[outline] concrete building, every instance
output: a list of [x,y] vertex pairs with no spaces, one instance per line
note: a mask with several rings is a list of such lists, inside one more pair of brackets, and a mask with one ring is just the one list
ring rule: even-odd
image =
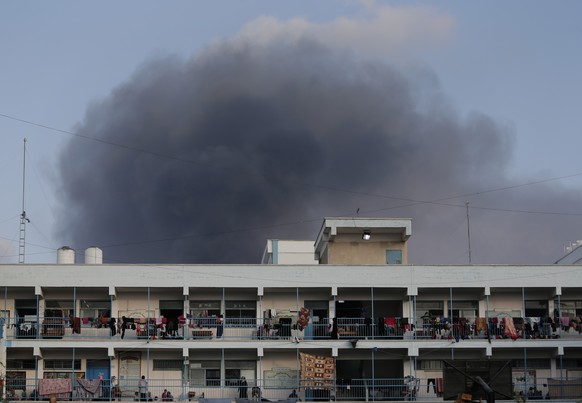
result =
[[262,259],[262,264],[312,264],[318,264],[318,261],[315,257],[313,243],[313,241],[299,240],[287,240],[269,239],[267,242]]
[[[258,398],[281,401],[296,392],[301,400],[410,400],[441,401],[455,395],[450,366],[478,369],[505,368],[505,393],[566,398],[582,396],[582,339],[576,318],[582,315],[582,267],[577,265],[517,265],[409,266],[407,242],[412,234],[411,219],[326,218],[314,242],[269,240],[260,265],[152,265],[102,264],[101,252],[96,247],[86,252],[86,263],[76,263],[72,249],[59,250],[61,264],[0,265],[0,317],[4,318],[0,359],[5,368],[4,392],[13,397],[48,398],[53,387],[72,388],[61,392],[60,398],[117,400],[158,399],[168,390],[175,400]],[[322,366],[321,379],[304,376],[309,360]]]

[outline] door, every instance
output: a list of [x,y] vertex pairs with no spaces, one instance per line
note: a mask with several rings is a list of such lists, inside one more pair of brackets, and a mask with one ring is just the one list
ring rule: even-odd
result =
[[311,301],[305,300],[305,307],[309,309],[312,322],[309,327],[311,327],[309,335],[305,335],[307,340],[309,336],[318,337],[326,337],[328,333],[328,322],[329,302],[325,300],[319,301]]
[[[166,318],[166,333],[170,336],[184,336],[184,334],[178,334],[179,326],[179,317],[183,315],[184,309],[184,302],[180,300],[160,300],[159,303],[160,315]],[[182,326],[182,332],[184,329]]]
[[37,301],[33,299],[27,300],[20,299],[22,300],[15,300],[15,313],[16,337],[21,338],[36,338],[38,329],[37,318]]
[[[109,399],[110,389],[110,369],[109,360],[87,360],[86,367],[86,379],[93,380],[101,379],[101,391],[93,394],[94,399],[98,397]],[[91,396],[87,396],[88,398]]]
[[87,360],[86,367],[86,379],[101,379],[105,381],[110,379],[110,369],[108,360]]
[[119,387],[123,397],[133,397],[133,395],[138,389],[138,383],[141,376],[141,356],[140,352],[120,352],[119,361]]

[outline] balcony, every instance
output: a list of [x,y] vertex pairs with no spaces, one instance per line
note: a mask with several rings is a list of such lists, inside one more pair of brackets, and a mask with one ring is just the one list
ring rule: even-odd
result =
[[413,326],[408,318],[386,318],[382,321],[362,318],[337,318],[336,324],[329,325],[334,321],[326,318],[319,323],[310,323],[306,328],[299,328],[291,319],[276,321],[260,318],[224,318],[223,322],[212,318],[198,318],[188,319],[170,329],[151,320],[134,321],[126,325],[124,330],[116,321],[115,326],[105,322],[87,324],[77,319],[58,317],[29,316],[25,317],[8,318],[6,322],[6,339],[95,340],[111,339],[126,340],[151,339],[162,340],[221,340],[240,341],[259,340],[263,341],[276,340],[329,340],[338,339],[351,340],[355,339],[386,340],[429,340],[442,339],[453,340],[490,339],[522,339],[531,340],[582,337],[579,326],[566,326],[559,322],[532,323],[522,318],[503,318],[503,320],[480,318],[474,320],[456,319],[451,322],[445,318],[424,318],[419,326]]
[[[339,379],[324,387],[314,388],[308,386],[312,380],[290,379],[284,383],[274,384],[265,379],[246,379],[246,386],[237,379],[218,379],[200,380],[164,379],[148,378],[146,388],[139,388],[139,379],[125,379],[121,380],[97,379],[91,380],[79,378],[55,379],[15,378],[6,381],[6,400],[48,400],[51,395],[45,394],[50,382],[58,383],[61,388],[56,395],[59,400],[80,401],[94,400],[105,401],[203,401],[203,399],[227,399],[233,401],[275,401],[280,400],[307,401],[443,401],[447,391],[442,379],[406,376],[401,378],[379,378]],[[529,400],[556,399],[578,399],[582,394],[582,380],[571,380],[556,378],[537,378],[529,384],[527,380],[511,383],[512,397],[517,398],[525,397]],[[501,396],[496,397],[501,400],[506,400]]]

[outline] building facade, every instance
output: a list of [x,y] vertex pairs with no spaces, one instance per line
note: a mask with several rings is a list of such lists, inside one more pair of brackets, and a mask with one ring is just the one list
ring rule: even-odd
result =
[[[569,398],[582,396],[582,337],[578,320],[582,313],[582,267],[577,265],[517,265],[417,266],[408,264],[407,242],[412,233],[410,219],[326,218],[314,243],[268,242],[262,265],[152,265],[102,264],[98,250],[92,248],[85,264],[75,264],[71,249],[62,251],[61,264],[0,265],[0,315],[3,319],[0,356],[4,393],[13,398],[42,399],[51,395],[76,400],[194,400],[204,398],[281,400],[296,397],[305,400],[411,400],[442,401],[456,394],[451,367],[470,372],[467,368],[505,368],[503,394]],[[304,375],[309,362],[332,368],[318,379]]]

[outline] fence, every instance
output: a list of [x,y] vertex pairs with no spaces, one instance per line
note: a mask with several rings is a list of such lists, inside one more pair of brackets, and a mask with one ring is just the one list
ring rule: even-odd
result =
[[[69,391],[57,390],[58,400],[86,401],[90,400],[113,401],[195,401],[207,398],[264,400],[275,401],[279,400],[298,399],[305,401],[428,401],[441,400],[443,395],[442,386],[435,379],[425,378],[404,377],[389,379],[361,379],[337,380],[328,387],[302,387],[309,381],[297,379],[295,384],[273,385],[268,386],[261,380],[247,379],[244,384],[238,379],[224,379],[217,382],[184,382],[180,379],[147,379],[147,385],[140,388],[140,379],[106,380],[93,380],[77,379],[62,383],[70,385]],[[534,384],[514,384],[514,397],[523,397],[529,400],[556,399],[578,399],[582,394],[582,379],[568,380],[537,378]],[[48,400],[51,394],[44,394],[43,385],[48,380],[36,379],[8,379],[5,383],[6,398],[10,400]]]
[[196,318],[188,319],[171,329],[152,320],[143,319],[122,325],[119,321],[86,320],[85,318],[55,317],[28,315],[24,317],[6,318],[6,339],[101,339],[116,338],[132,340],[139,339],[179,340],[215,339],[248,340],[254,339],[271,340],[299,338],[307,340],[336,338],[341,339],[366,338],[376,339],[403,338],[409,326],[403,318],[390,318],[386,321],[373,321],[363,318],[337,318],[335,326],[329,325],[334,321],[326,318],[316,323],[310,323],[304,328],[299,328],[291,319],[275,321],[261,318],[225,318],[221,320],[214,317]]

